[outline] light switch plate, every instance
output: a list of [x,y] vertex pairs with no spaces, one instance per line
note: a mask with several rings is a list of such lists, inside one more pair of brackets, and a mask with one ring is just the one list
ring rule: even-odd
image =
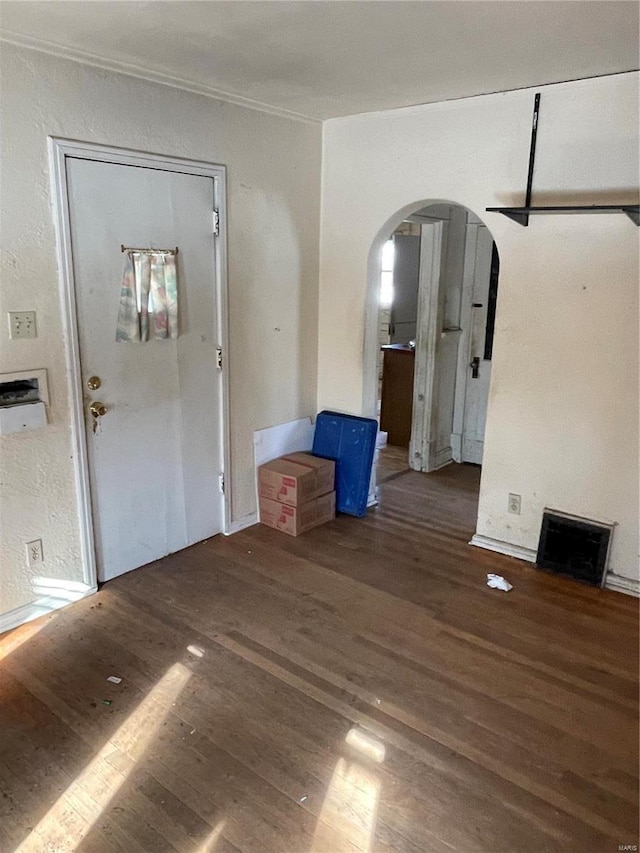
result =
[[37,338],[36,323],[36,311],[22,311],[20,312],[8,312],[10,335],[11,339]]

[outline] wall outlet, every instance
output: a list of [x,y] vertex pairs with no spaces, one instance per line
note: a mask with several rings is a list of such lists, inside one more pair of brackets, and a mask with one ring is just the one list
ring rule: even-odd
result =
[[509,493],[508,500],[508,512],[514,514],[521,514],[521,495],[512,493]]
[[23,311],[21,312],[8,312],[10,335],[11,339],[30,338],[37,338],[36,323],[36,311]]
[[29,568],[35,567],[44,561],[43,555],[42,542],[41,540],[35,540],[26,544],[27,562]]

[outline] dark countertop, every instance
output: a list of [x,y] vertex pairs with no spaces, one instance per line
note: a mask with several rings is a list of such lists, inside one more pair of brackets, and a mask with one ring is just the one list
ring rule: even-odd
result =
[[415,348],[411,347],[406,344],[391,344],[389,345],[383,345],[379,348],[384,351],[395,351],[415,355]]

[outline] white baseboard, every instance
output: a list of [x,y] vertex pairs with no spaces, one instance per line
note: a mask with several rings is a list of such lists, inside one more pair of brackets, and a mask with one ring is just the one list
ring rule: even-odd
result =
[[452,433],[451,438],[451,449],[453,461],[459,463],[462,461],[462,435],[460,434]]
[[254,525],[259,523],[258,513],[256,511],[235,521],[232,521],[228,528],[224,532],[224,536],[230,536]]
[[474,534],[469,544],[529,562],[535,562],[536,556],[536,551],[525,547],[512,544],[496,539],[478,534]]
[[66,582],[56,579],[48,582],[51,587],[50,593],[42,596],[30,603],[0,615],[0,634],[14,629],[28,622],[45,615],[92,594],[97,591],[97,587],[77,582]]
[[640,580],[625,577],[609,572],[605,580],[605,588],[637,597],[640,597]]
[[[529,562],[535,562],[538,553],[534,550],[481,535],[475,534],[469,544]],[[640,597],[640,580],[629,578],[609,572],[606,577],[605,588],[637,597]]]
[[452,447],[448,447],[436,453],[432,470],[439,470],[453,462]]

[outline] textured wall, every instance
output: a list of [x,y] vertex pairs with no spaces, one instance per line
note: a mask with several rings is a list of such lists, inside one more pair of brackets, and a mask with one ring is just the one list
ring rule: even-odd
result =
[[[358,413],[368,407],[367,380],[363,373],[363,336],[371,244],[389,234],[397,211],[441,199],[462,204],[481,216],[492,232],[500,251],[501,271],[478,525],[479,534],[531,549],[537,546],[542,508],[547,506],[588,517],[617,522],[611,563],[614,573],[638,578],[638,230],[625,215],[537,217],[525,229],[497,214],[484,213],[485,207],[523,204],[534,91],[525,90],[401,110],[333,120],[324,124],[319,346],[319,405]],[[638,74],[623,75],[543,87],[534,188],[534,204],[603,204],[610,200],[638,201]],[[507,514],[508,492],[522,494],[522,515]]]
[[[78,519],[71,454],[69,406],[47,154],[47,135],[51,135],[214,162],[228,166],[228,212],[230,319],[230,381],[233,519],[240,520],[255,509],[252,455],[252,431],[316,412],[317,300],[321,127],[290,120],[6,45],[2,46],[2,158],[0,360],[3,371],[47,367],[50,393],[49,425],[43,431],[0,437],[0,614],[32,601],[33,593],[25,561],[24,542],[41,537],[46,561],[40,574],[81,581]],[[5,311],[36,309],[39,335],[35,340],[9,341]]]

